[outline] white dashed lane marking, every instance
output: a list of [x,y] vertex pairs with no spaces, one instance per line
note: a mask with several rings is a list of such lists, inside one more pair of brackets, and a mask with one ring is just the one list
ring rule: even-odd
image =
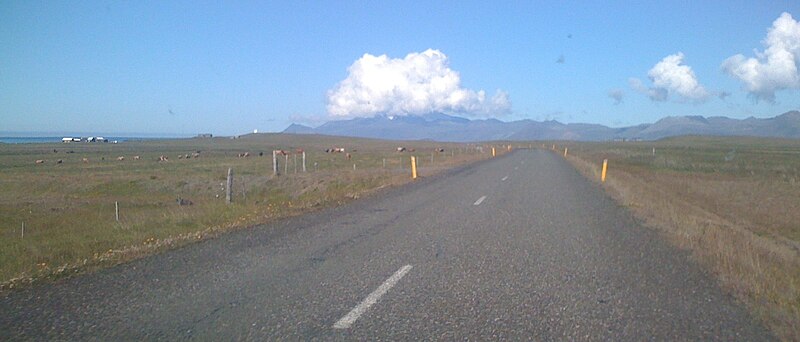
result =
[[367,296],[364,300],[351,310],[348,314],[343,317],[333,325],[333,329],[347,329],[365,312],[396,284],[404,275],[410,271],[413,266],[407,265],[402,267],[389,278],[378,288]]
[[481,197],[475,202],[474,203],[475,206],[477,206],[481,204],[486,198],[486,196],[483,196]]

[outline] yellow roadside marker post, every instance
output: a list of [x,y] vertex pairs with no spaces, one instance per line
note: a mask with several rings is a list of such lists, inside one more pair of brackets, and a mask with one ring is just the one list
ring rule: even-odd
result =
[[496,156],[496,152],[495,147],[492,147],[492,156],[494,157]]
[[568,150],[569,149],[565,147],[564,153],[564,157],[567,157]]
[[411,156],[412,174],[412,179],[416,179],[417,178],[416,159],[414,156]]
[[608,160],[606,159],[604,159],[602,168],[601,177],[601,182],[605,182],[607,172],[607,168]]

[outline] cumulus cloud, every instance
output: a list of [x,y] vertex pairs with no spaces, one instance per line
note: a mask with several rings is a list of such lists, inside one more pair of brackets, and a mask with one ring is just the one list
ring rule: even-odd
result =
[[623,102],[624,97],[624,93],[623,90],[619,89],[613,89],[608,92],[608,96],[614,100],[614,105],[618,105]]
[[635,78],[631,78],[629,82],[632,88],[637,91],[647,95],[652,101],[666,101],[673,95],[680,97],[679,101],[690,100],[696,102],[700,102],[704,101],[709,97],[710,93],[700,84],[691,67],[683,64],[684,54],[680,52],[679,53],[667,56],[649,70],[648,77],[654,86],[648,88],[639,80]]
[[473,116],[487,117],[504,115],[510,113],[511,103],[506,92],[499,90],[491,97],[482,90],[475,91],[461,87],[459,73],[449,68],[447,55],[437,50],[429,49],[420,53],[410,53],[404,58],[390,58],[385,55],[377,56],[365,54],[348,68],[349,75],[327,92],[327,111],[330,116],[337,118],[370,117],[377,114],[400,115],[417,115],[435,112]]
[[774,21],[772,26],[768,31],[767,36],[762,43],[766,48],[763,52],[755,51],[756,58],[746,58],[740,54],[730,57],[723,62],[721,67],[727,73],[743,82],[748,92],[757,99],[761,99],[771,102],[775,102],[775,92],[779,90],[800,88],[800,75],[797,70],[800,63],[800,23],[794,20],[789,13],[784,12]]
[[664,89],[658,88],[650,88],[644,85],[640,79],[634,78],[629,78],[629,84],[631,88],[639,92],[648,96],[651,100],[656,101],[662,102],[667,100],[668,96],[668,92]]

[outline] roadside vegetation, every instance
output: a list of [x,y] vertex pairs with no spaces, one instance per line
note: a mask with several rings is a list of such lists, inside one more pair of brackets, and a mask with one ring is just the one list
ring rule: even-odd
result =
[[619,202],[677,246],[690,251],[696,260],[714,275],[726,290],[749,307],[781,340],[800,340],[800,141],[792,140],[749,138],[683,137],[650,142],[579,143],[555,143],[559,155],[567,147],[569,161],[586,176],[599,182],[602,160],[608,159],[608,175],[603,187]]
[[[0,144],[0,293],[42,280],[62,277],[84,271],[108,266],[177,246],[215,236],[220,233],[340,204],[380,189],[410,182],[410,156],[417,155],[419,175],[425,177],[455,166],[491,157],[491,150],[474,145],[425,142],[398,142],[305,135],[255,134],[236,138],[206,138],[133,141],[116,144],[98,143]],[[228,167],[233,173],[232,204],[226,204],[226,184]],[[272,150],[283,150],[291,153],[278,156],[280,176],[273,176]],[[302,169],[301,148],[306,152],[306,173]],[[325,149],[344,148],[344,153],[325,153]],[[396,151],[399,146],[406,147],[405,153]]]

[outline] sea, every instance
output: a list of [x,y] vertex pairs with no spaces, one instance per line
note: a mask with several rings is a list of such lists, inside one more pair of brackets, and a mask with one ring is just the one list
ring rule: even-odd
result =
[[[0,143],[13,144],[45,143],[61,143],[64,136],[58,136],[56,137],[0,137]],[[157,139],[165,139],[167,138],[146,137],[148,138],[136,137],[117,137],[110,136],[106,137],[109,143],[113,143],[115,141],[119,142],[132,141],[154,140]]]

